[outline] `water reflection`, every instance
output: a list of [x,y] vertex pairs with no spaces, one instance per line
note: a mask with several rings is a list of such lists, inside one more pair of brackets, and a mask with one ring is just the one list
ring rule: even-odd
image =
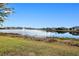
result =
[[46,37],[63,37],[74,38],[78,38],[79,40],[79,32],[64,32],[60,31],[54,32],[48,32],[41,30],[31,30],[27,29],[23,30],[20,29],[16,30],[0,30],[0,32],[9,33],[17,33],[23,35],[27,35],[35,37],[43,37],[41,38]]
[[[75,36],[79,36],[79,32],[68,32],[68,33]],[[61,31],[55,31],[59,34],[62,34],[67,33],[67,32]]]
[[79,32],[68,32],[71,34],[77,36],[79,36]]
[[62,34],[66,33],[68,32],[60,31],[56,31],[57,33]]

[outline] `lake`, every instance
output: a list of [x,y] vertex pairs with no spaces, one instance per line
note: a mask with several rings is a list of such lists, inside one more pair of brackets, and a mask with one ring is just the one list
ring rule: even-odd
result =
[[42,38],[49,37],[59,37],[63,38],[67,37],[68,38],[72,38],[79,39],[79,33],[69,32],[47,32],[43,30],[36,30],[24,29],[20,30],[22,29],[16,29],[18,30],[15,29],[11,30],[13,29],[8,30],[4,29],[6,30],[0,30],[0,32],[5,33],[17,33],[18,34],[31,36],[36,37]]

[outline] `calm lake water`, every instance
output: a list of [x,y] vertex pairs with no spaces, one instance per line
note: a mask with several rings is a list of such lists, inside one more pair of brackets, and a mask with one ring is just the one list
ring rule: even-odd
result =
[[66,33],[60,32],[48,32],[41,30],[31,30],[27,29],[23,30],[25,29],[21,30],[19,29],[17,30],[0,30],[0,32],[7,33],[17,33],[22,35],[26,35],[36,37],[42,38],[49,37],[63,37],[74,38],[79,39],[79,33],[77,33],[69,32],[71,33],[67,32]]

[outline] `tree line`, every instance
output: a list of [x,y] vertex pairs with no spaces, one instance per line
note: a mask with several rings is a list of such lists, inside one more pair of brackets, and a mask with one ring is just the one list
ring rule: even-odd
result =
[[41,28],[42,30],[51,31],[49,32],[54,31],[79,31],[79,26],[75,26],[73,27],[68,28],[64,27],[50,28],[48,27],[46,28]]

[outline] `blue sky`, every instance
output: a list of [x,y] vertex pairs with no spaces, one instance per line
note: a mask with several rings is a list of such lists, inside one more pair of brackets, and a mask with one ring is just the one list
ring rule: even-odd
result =
[[12,3],[7,6],[14,8],[15,13],[9,16],[8,18],[9,19],[4,22],[4,26],[19,26],[34,27],[66,27],[79,26],[79,4],[75,3],[76,4],[70,3],[71,4],[65,3],[61,4],[63,3]]

